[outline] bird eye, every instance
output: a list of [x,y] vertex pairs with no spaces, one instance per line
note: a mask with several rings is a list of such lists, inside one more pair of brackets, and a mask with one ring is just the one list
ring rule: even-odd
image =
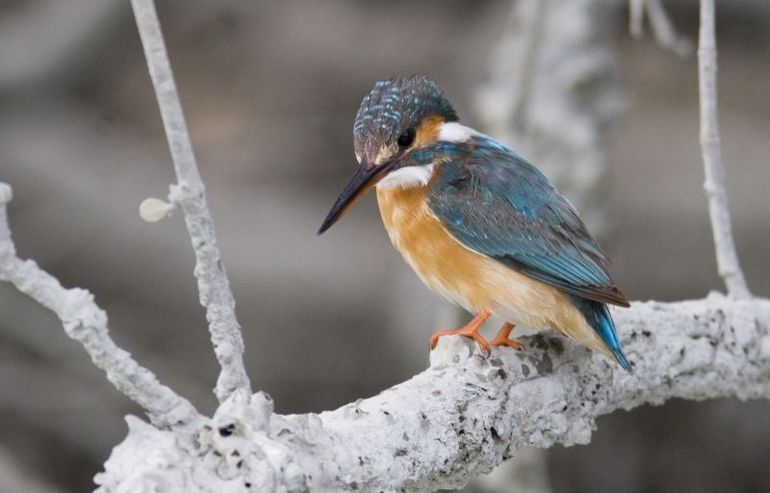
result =
[[397,140],[397,143],[400,148],[404,148],[408,147],[413,143],[415,139],[416,133],[414,128],[408,128],[401,134]]

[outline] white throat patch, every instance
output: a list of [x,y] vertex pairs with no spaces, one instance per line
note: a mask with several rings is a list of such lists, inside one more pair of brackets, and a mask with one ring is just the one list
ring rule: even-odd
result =
[[383,179],[377,183],[376,187],[384,189],[400,188],[405,189],[421,186],[426,186],[430,180],[434,167],[433,163],[428,165],[408,166],[394,171],[389,174]]
[[[430,181],[434,168],[434,164],[428,165],[410,166],[399,169],[387,175],[384,179],[377,183],[377,188],[387,189],[398,188],[406,189],[421,186],[426,186]],[[475,135],[480,135],[480,133],[473,129],[455,122],[445,122],[440,125],[438,140],[446,142],[464,142]]]

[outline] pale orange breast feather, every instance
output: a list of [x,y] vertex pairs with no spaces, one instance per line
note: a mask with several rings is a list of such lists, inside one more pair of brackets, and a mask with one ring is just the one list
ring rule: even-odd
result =
[[563,292],[551,286],[523,275],[495,260],[465,247],[455,240],[432,212],[428,204],[428,187],[377,189],[377,198],[384,225],[393,244],[426,285],[449,300],[474,313],[489,309],[512,323],[536,330],[557,329],[590,347],[607,352],[606,348],[593,330]]
[[404,257],[407,262],[430,288],[471,311],[477,312],[488,307],[491,301],[482,287],[485,281],[478,276],[484,269],[485,258],[464,248],[451,238],[436,216],[430,211],[427,201],[427,187],[415,187],[407,189],[377,189],[378,202],[384,225],[394,246]]

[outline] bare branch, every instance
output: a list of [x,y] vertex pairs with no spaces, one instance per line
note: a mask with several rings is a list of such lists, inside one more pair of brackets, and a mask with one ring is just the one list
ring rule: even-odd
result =
[[233,393],[239,390],[245,397],[251,393],[250,383],[243,364],[244,347],[240,327],[235,314],[235,303],[217,244],[214,226],[206,201],[204,185],[200,177],[181,106],[156,11],[152,0],[132,0],[132,5],[161,114],[178,182],[171,190],[169,198],[181,206],[196,258],[195,275],[197,279],[201,305],[205,307],[214,350],[221,367],[221,372],[214,392],[221,403]]
[[646,0],[629,0],[629,29],[633,37],[640,40],[643,36],[643,25]]
[[640,39],[643,35],[643,23],[645,11],[649,20],[654,39],[659,46],[665,49],[673,52],[682,57],[692,54],[693,46],[689,39],[678,35],[662,4],[661,0],[629,0],[629,28],[633,37]]
[[514,22],[528,28],[526,33],[515,32],[508,35],[518,36],[524,44],[519,55],[521,57],[519,70],[514,74],[518,79],[512,86],[516,89],[513,93],[513,102],[510,109],[511,125],[514,130],[523,133],[527,131],[528,115],[527,107],[532,101],[532,86],[537,73],[536,66],[544,32],[549,6],[549,0],[532,2],[519,2],[513,10]]
[[155,425],[163,428],[196,425],[201,418],[193,406],[187,401],[159,382],[153,373],[136,363],[129,353],[117,347],[109,335],[106,313],[95,304],[92,293],[81,288],[63,288],[58,280],[38,267],[33,260],[21,260],[17,255],[11,236],[7,215],[7,204],[13,195],[8,184],[0,183],[0,281],[11,282],[20,291],[55,313],[62,322],[67,336],[81,343],[90,356],[95,366],[105,371],[107,378],[115,387],[142,407]]
[[662,4],[661,0],[646,0],[647,11],[654,37],[659,46],[672,51],[678,55],[683,57],[691,54],[693,50],[693,43],[688,39],[678,35]]
[[705,174],[704,188],[708,197],[710,218],[712,225],[719,273],[725,282],[729,294],[736,298],[747,298],[751,295],[744,277],[735,248],[725,182],[725,172],[721,157],[721,148],[718,121],[717,98],[717,63],[714,6],[714,0],[701,0],[698,58],[699,62],[700,132],[701,148]]
[[[635,303],[630,309],[613,312],[635,373],[627,373],[607,359],[565,339],[546,335],[527,339],[526,350],[494,349],[490,358],[482,357],[465,338],[445,337],[431,354],[431,368],[376,396],[320,415],[272,415],[272,403],[259,393],[246,406],[224,403],[213,418],[215,429],[203,427],[192,437],[159,431],[132,418],[128,438],[116,448],[96,481],[108,492],[122,487],[132,491],[146,491],[163,484],[185,484],[188,491],[223,491],[226,486],[249,485],[253,491],[425,491],[462,486],[472,476],[490,471],[525,445],[546,448],[557,444],[588,444],[598,416],[647,404],[660,404],[671,398],[702,399],[731,396],[743,399],[770,397],[770,300],[732,300],[715,293],[703,300],[674,303]],[[197,450],[187,450],[179,443],[199,443]]]

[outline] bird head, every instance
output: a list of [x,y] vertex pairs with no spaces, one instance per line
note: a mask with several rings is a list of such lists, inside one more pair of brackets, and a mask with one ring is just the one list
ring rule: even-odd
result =
[[377,81],[371,91],[364,97],[357,113],[353,129],[355,155],[359,164],[357,169],[346,185],[321,226],[319,234],[327,230],[354,204],[375,186],[408,188],[428,183],[433,162],[432,155],[419,152],[438,141],[443,123],[458,121],[456,113],[434,81],[422,76],[404,78]]

